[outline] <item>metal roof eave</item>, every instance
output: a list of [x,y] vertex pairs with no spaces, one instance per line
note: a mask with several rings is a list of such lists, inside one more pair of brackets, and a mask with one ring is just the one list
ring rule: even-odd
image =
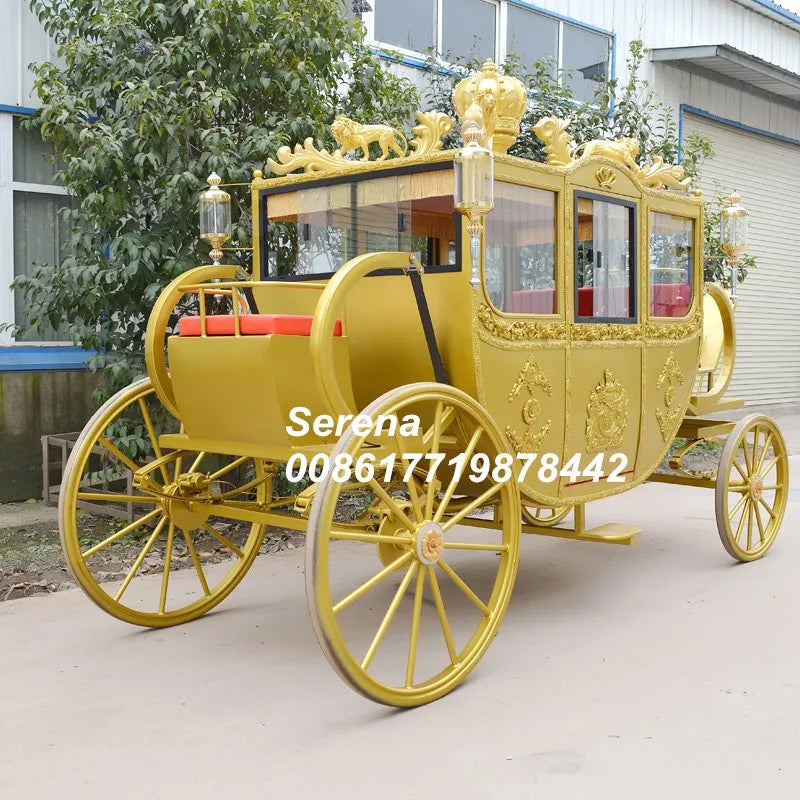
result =
[[656,48],[651,51],[651,60],[655,62],[670,63],[690,69],[694,68],[754,87],[760,90],[800,104],[800,75],[724,44],[678,47]]

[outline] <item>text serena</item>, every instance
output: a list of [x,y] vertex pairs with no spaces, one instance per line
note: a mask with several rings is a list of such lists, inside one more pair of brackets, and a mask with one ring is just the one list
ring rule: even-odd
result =
[[421,423],[418,415],[408,414],[399,419],[395,414],[381,414],[373,418],[366,414],[344,414],[335,418],[330,415],[324,414],[314,417],[308,407],[296,406],[289,412],[289,418],[292,424],[285,427],[289,435],[295,437],[307,436],[312,431],[317,437],[341,436],[349,424],[352,423],[353,433],[359,437],[368,434],[410,437],[419,436],[421,432]]

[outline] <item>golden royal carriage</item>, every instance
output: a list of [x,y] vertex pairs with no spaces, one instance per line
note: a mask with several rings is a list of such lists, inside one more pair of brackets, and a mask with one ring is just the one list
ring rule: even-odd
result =
[[[639,529],[617,523],[586,529],[584,504],[654,479],[714,488],[719,535],[729,554],[744,562],[762,556],[777,535],[786,504],[788,471],[784,439],[770,418],[754,414],[736,423],[706,416],[742,404],[723,397],[733,369],[733,315],[727,293],[702,283],[702,199],[687,192],[681,169],[659,161],[640,167],[631,141],[596,142],[574,149],[565,122],[545,118],[534,129],[546,146],[546,164],[508,156],[526,103],[522,86],[487,62],[479,74],[461,81],[454,98],[468,145],[460,151],[443,150],[441,140],[454,123],[440,112],[419,113],[409,154],[369,161],[370,143],[386,146],[387,128],[372,125],[353,131],[365,160],[348,160],[344,150],[318,150],[312,141],[279,151],[272,179],[256,172],[252,184],[254,270],[259,279],[240,278],[235,267],[216,263],[187,271],[162,292],[152,312],[147,333],[148,377],[115,395],[88,422],[67,465],[60,500],[61,535],[67,559],[82,589],[106,612],[134,624],[165,627],[199,617],[228,595],[252,564],[269,525],[307,532],[306,585],[310,612],[320,644],[336,672],[355,689],[378,702],[407,707],[432,701],[454,688],[476,664],[498,629],[514,583],[521,532],[628,545]],[[78,507],[85,502],[129,510],[127,523],[94,541],[82,533]],[[215,185],[201,199],[201,216],[216,259],[227,234],[227,195]],[[690,470],[682,459],[696,444],[720,438],[726,439],[717,471]],[[170,593],[170,573],[180,560],[195,569],[196,595]],[[656,472],[677,436],[685,441],[670,458],[671,472]],[[296,475],[313,473],[311,482],[286,483],[282,467]],[[234,558],[213,564],[214,545]],[[134,580],[148,568],[162,579]]]

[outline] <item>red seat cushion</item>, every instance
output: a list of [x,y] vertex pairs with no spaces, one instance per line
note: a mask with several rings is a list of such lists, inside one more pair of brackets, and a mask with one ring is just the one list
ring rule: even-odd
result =
[[[266,335],[271,334],[305,336],[310,336],[313,317],[300,315],[242,314],[239,318],[241,335]],[[206,333],[210,336],[234,336],[234,315],[208,315],[206,319]],[[186,316],[179,319],[179,336],[201,336],[200,316]],[[341,320],[337,320],[334,327],[334,336],[341,336],[342,327]]]

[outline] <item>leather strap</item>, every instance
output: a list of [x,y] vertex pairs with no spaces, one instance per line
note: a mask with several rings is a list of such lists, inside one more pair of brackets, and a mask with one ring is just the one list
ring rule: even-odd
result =
[[412,261],[407,271],[409,275],[421,321],[436,381],[445,384],[449,383],[443,362],[436,339],[432,319],[423,286],[421,270]]

